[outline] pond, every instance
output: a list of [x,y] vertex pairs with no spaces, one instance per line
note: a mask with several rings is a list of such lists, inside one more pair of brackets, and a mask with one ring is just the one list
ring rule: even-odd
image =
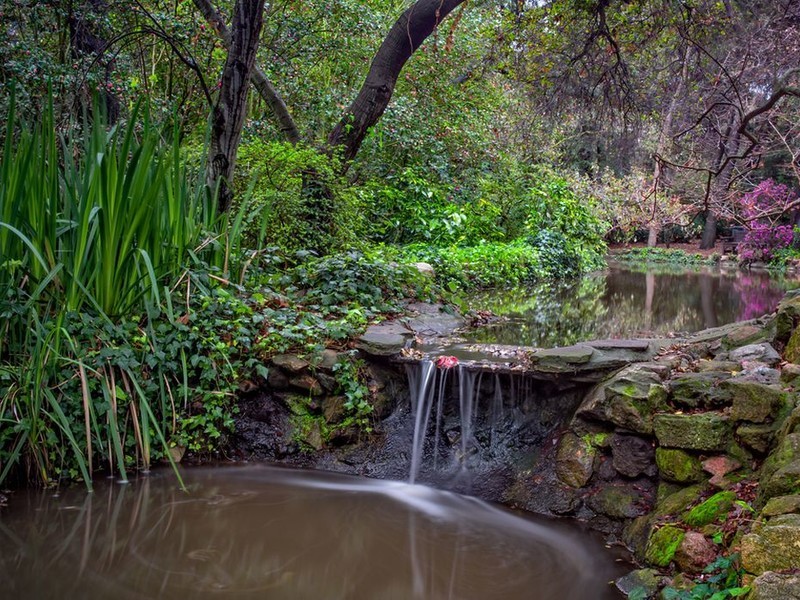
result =
[[521,516],[475,499],[421,486],[313,472],[252,465],[193,468],[182,471],[188,492],[181,491],[174,476],[165,470],[126,484],[100,482],[92,494],[80,489],[16,492],[0,514],[0,576],[6,597],[18,599],[208,599],[417,599],[600,600],[622,597],[608,583],[626,569],[595,537],[573,525]]
[[468,307],[478,310],[489,310],[503,318],[498,322],[470,333],[467,341],[541,347],[563,346],[594,339],[652,337],[678,335],[761,316],[774,310],[787,289],[800,286],[800,281],[772,276],[766,271],[722,271],[712,267],[684,268],[649,266],[636,268],[610,261],[607,270],[587,275],[577,280],[544,283],[533,287],[493,291],[470,298]]

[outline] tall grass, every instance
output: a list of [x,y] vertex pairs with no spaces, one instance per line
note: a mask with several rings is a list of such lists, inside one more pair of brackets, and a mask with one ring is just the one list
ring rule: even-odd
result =
[[[92,472],[102,463],[125,480],[127,467],[149,468],[154,441],[169,458],[167,444],[175,422],[175,403],[170,399],[169,376],[152,365],[143,370],[132,361],[104,359],[112,354],[108,339],[75,334],[75,315],[88,315],[89,323],[133,322],[141,335],[140,343],[152,350],[159,345],[150,321],[169,307],[167,319],[175,319],[168,301],[169,287],[183,275],[189,258],[228,264],[232,245],[227,221],[216,218],[213,200],[182,163],[177,131],[165,142],[144,111],[135,110],[125,126],[108,128],[98,116],[62,136],[57,136],[52,111],[48,109],[39,122],[30,126],[17,122],[12,101],[0,164],[0,424],[0,484],[16,466],[27,468],[27,476],[47,483],[70,469],[91,487]],[[158,378],[161,394],[156,398],[146,392],[142,377]]]

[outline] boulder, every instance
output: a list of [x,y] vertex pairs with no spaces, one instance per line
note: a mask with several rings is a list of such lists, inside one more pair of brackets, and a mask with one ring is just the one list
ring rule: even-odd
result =
[[272,364],[281,368],[290,373],[298,373],[300,372],[309,366],[309,362],[293,354],[283,354],[281,355],[277,355],[272,358]]
[[324,392],[323,387],[317,379],[317,378],[309,374],[304,374],[294,377],[290,377],[289,382],[290,386],[307,391],[311,396],[321,396]]
[[742,565],[745,570],[756,575],[760,575],[768,571],[779,571],[797,569],[800,564],[800,514],[787,514],[774,517],[756,531],[745,535],[741,542],[741,551]]
[[775,428],[774,424],[753,424],[745,423],[736,428],[736,436],[743,446],[761,455],[766,454],[770,449],[774,440],[775,434]]
[[721,341],[724,348],[729,349],[761,342],[767,342],[770,338],[770,332],[765,328],[752,323],[745,323],[740,326],[730,331]]
[[701,573],[705,567],[714,561],[717,555],[717,549],[710,539],[699,532],[693,531],[687,531],[684,536],[674,555],[674,560],[678,568],[682,571],[690,573]]
[[736,498],[735,493],[730,491],[722,491],[713,495],[698,505],[693,508],[683,516],[683,520],[689,525],[695,527],[701,527],[723,519],[730,511]]
[[608,516],[617,519],[628,519],[644,515],[649,511],[648,501],[643,490],[639,489],[638,486],[621,484],[612,484],[601,487],[594,495],[589,497],[587,502],[590,508],[596,513]]
[[735,379],[731,379],[722,384],[732,395],[731,418],[736,421],[747,421],[753,423],[773,422],[787,407],[787,394],[778,386],[766,385],[750,381],[743,381]]
[[347,355],[340,355],[340,353],[331,349],[324,349],[320,355],[319,360],[315,366],[320,369],[328,370],[328,371],[332,370],[335,365]]
[[800,495],[790,495],[786,496],[779,496],[771,498],[764,507],[761,512],[762,517],[771,517],[785,514],[800,513]]
[[695,457],[680,449],[657,448],[655,452],[656,463],[658,467],[660,475],[666,480],[680,483],[691,483],[700,481],[703,476],[701,465],[699,458]]
[[702,485],[698,484],[681,489],[673,493],[668,495],[660,501],[652,513],[657,517],[672,516],[676,516],[684,512],[688,507],[696,502],[706,488]]
[[729,390],[719,385],[724,381],[732,376],[729,372],[711,372],[686,373],[680,374],[669,381],[668,386],[673,404],[683,408],[718,408],[729,405],[731,401],[731,395]]
[[654,531],[650,537],[645,554],[645,557],[648,563],[661,567],[667,567],[671,563],[678,548],[683,540],[685,533],[683,529],[670,525],[666,525]]
[[777,307],[777,313],[775,321],[776,327],[776,339],[781,342],[787,343],[795,327],[800,321],[800,290],[792,290],[786,294]]
[[626,477],[634,478],[651,470],[654,462],[654,450],[652,441],[638,436],[618,434],[611,436],[611,448],[613,460],[613,465],[617,472]]
[[728,482],[725,478],[726,475],[737,470],[742,466],[740,462],[730,457],[723,455],[708,458],[702,462],[702,467],[704,471],[712,475],[709,481],[712,485],[722,488],[727,486]]
[[730,438],[731,430],[731,425],[726,415],[711,412],[698,414],[657,414],[654,419],[654,426],[655,434],[661,446],[702,451],[720,451],[725,449]]
[[747,600],[800,600],[800,575],[796,574],[781,574],[773,572],[765,572],[754,580],[751,585],[752,590]]
[[762,466],[760,481],[760,496],[763,501],[775,496],[785,495],[794,493],[794,488],[800,488],[800,482],[792,478],[792,473],[800,473],[800,433],[787,434],[764,462]]
[[435,276],[435,271],[432,265],[428,263],[424,262],[416,262],[410,264],[415,268],[422,274],[432,278]]
[[659,588],[661,587],[662,577],[658,571],[654,569],[638,569],[616,580],[615,584],[617,588],[627,597],[637,594],[642,598],[649,598],[655,595]]
[[360,336],[355,342],[355,347],[369,355],[378,356],[392,356],[398,354],[412,342],[414,336],[413,332],[394,322],[386,322],[370,326],[365,333]]
[[589,394],[578,409],[575,415],[583,419],[594,420],[609,423],[636,433],[652,434],[654,405],[660,408],[666,396],[666,391],[657,375],[645,369],[638,369],[634,367],[626,368],[596,386]]
[[560,439],[556,455],[555,471],[560,481],[569,486],[575,488],[583,487],[588,482],[592,475],[596,451],[589,441],[579,437],[571,432],[567,432]]
[[728,355],[729,359],[738,362],[759,362],[771,366],[777,365],[781,360],[780,356],[770,343],[762,343],[743,346],[732,350]]
[[792,387],[796,388],[800,387],[800,364],[788,363],[782,366],[780,377],[781,382]]

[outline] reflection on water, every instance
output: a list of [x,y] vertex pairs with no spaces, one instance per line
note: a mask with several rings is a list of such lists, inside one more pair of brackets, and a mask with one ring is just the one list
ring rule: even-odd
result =
[[563,346],[586,340],[610,338],[649,337],[692,332],[733,322],[758,317],[774,310],[787,289],[798,286],[798,281],[773,278],[766,272],[735,271],[724,273],[709,267],[692,270],[651,267],[637,271],[611,262],[607,271],[588,275],[578,280],[543,284],[529,288],[510,290],[493,290],[491,294],[479,295],[469,300],[469,307],[476,309],[488,309],[508,320],[472,333],[470,341],[543,347]]
[[10,507],[0,514],[0,573],[4,594],[14,599],[151,599],[257,598],[262,599],[458,599],[601,600],[621,597],[606,583],[621,573],[613,558],[590,535],[558,524],[522,518],[478,500],[420,486],[258,466],[192,469],[185,472],[188,493],[178,490],[173,476],[157,474],[125,485],[98,485],[94,494],[74,489],[60,493],[20,492],[14,495]]

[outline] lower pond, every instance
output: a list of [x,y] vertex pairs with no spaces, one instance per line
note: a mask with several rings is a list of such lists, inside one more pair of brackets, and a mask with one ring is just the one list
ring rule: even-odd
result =
[[187,491],[181,491],[173,474],[165,470],[127,484],[100,482],[92,494],[76,488],[59,491],[17,491],[0,514],[0,574],[4,597],[18,599],[245,599],[456,599],[601,600],[621,597],[609,583],[626,569],[595,536],[573,525],[523,516],[478,500],[422,486],[260,466],[229,466],[183,470]]
[[659,266],[633,267],[610,261],[607,269],[576,280],[544,283],[534,287],[500,290],[472,297],[465,304],[475,310],[489,310],[502,318],[499,322],[471,333],[468,341],[541,347],[563,346],[586,340],[612,338],[658,337],[688,333],[761,316],[774,310],[787,289],[800,286],[799,281],[773,276],[764,271],[724,271],[711,267],[688,268]]

